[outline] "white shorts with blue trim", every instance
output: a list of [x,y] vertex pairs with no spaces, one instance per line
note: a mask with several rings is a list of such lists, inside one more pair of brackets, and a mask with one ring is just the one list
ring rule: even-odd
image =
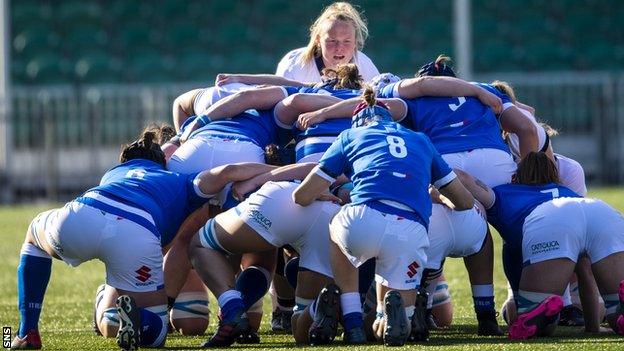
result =
[[356,205],[347,205],[342,208],[330,223],[330,229],[331,237],[352,264],[358,267],[372,257],[376,257],[376,281],[390,288],[403,290],[414,289],[420,282],[427,259],[426,250],[429,246],[427,231],[422,224],[396,215],[383,213],[362,204]]
[[268,182],[242,203],[229,211],[235,211],[241,219],[267,241],[278,248],[289,243],[300,255],[300,266],[333,278],[331,269],[329,253],[329,221],[341,207],[328,201],[316,201],[305,207],[295,204],[292,198],[292,194],[299,184],[291,182]]
[[29,229],[36,241],[46,240],[60,258],[71,266],[77,266],[84,262],[97,258],[106,265],[106,283],[116,288],[134,292],[156,291],[164,286],[162,247],[159,240],[154,233],[132,221],[87,205],[74,201],[61,208],[44,212],[38,215],[31,223]]
[[464,211],[454,211],[440,204],[433,204],[429,227],[429,239],[430,245],[427,251],[427,263],[425,267],[429,269],[437,269],[441,268],[442,263],[446,257],[467,257],[480,251],[486,237],[487,231],[487,223],[475,208]]
[[531,264],[553,259],[564,258],[577,262],[579,255],[586,253],[593,264],[612,254],[624,251],[624,219],[621,214],[601,200],[580,198],[556,198],[538,206],[526,217],[523,228],[523,234],[522,249],[524,265]]
[[[244,162],[249,162],[264,163],[264,150],[253,142],[245,138],[237,139],[237,135],[226,135],[222,133],[211,134],[209,133],[199,133],[191,138],[176,150],[168,162],[167,167],[171,171],[183,174],[190,174],[199,172],[223,165]],[[222,135],[225,137],[218,137]]]

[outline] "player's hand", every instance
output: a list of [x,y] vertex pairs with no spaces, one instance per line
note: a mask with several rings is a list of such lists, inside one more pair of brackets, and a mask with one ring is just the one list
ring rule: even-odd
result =
[[299,115],[297,122],[297,125],[300,130],[304,130],[312,126],[313,125],[323,122],[325,119],[320,113],[319,111],[312,111],[314,112],[310,112],[304,113]]
[[342,204],[342,200],[338,197],[334,195],[328,191],[326,191],[322,193],[315,199],[318,201],[328,201],[333,202],[338,204]]
[[245,200],[245,195],[250,193],[256,190],[259,186],[256,181],[252,178],[244,181],[233,182],[231,189],[232,195],[236,200],[241,201]]
[[226,84],[235,83],[239,82],[239,76],[235,74],[226,74],[220,73],[222,74],[217,74],[215,81],[215,86],[221,86]]
[[499,97],[492,93],[484,89],[480,88],[477,98],[485,105],[489,106],[493,111],[497,115],[502,113],[503,109],[502,105],[502,101]]

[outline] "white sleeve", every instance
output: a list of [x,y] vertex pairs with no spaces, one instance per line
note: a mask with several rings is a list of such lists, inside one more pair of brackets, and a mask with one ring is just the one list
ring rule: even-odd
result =
[[357,65],[361,75],[363,77],[364,81],[368,82],[372,80],[376,76],[380,74],[379,70],[377,68],[370,58],[363,53],[359,51],[356,54],[356,59],[355,61]]
[[289,52],[282,58],[278,64],[275,75],[290,79],[296,79],[293,71],[298,64],[298,60],[301,53],[301,49],[296,49]]

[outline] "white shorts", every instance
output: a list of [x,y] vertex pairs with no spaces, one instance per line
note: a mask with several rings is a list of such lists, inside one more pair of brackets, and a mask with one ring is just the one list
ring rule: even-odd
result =
[[416,288],[420,282],[424,266],[427,260],[426,251],[429,245],[426,229],[419,223],[395,215],[382,213],[363,204],[357,205],[347,205],[342,208],[330,223],[331,238],[354,266],[358,267],[372,257],[376,257],[376,281],[392,289],[407,290]]
[[448,163],[451,168],[456,168],[466,172],[472,176],[480,180],[491,188],[498,185],[511,183],[511,179],[517,168],[517,164],[514,161],[512,155],[499,149],[484,148],[482,149],[476,149],[469,151],[447,154],[442,155],[443,159]]
[[485,240],[487,232],[487,223],[475,208],[465,211],[454,211],[440,204],[433,204],[429,227],[429,239],[430,245],[427,251],[427,262],[425,267],[429,269],[437,269],[441,268],[443,260],[447,257],[467,257],[480,251]]
[[268,182],[242,203],[232,210],[238,212],[240,218],[267,241],[277,247],[288,244],[294,247],[300,254],[300,266],[333,278],[331,269],[329,253],[329,221],[341,207],[328,201],[316,201],[305,207],[295,204],[292,198],[292,194],[299,184],[291,182]]
[[232,83],[221,86],[204,88],[200,90],[195,97],[193,104],[195,115],[199,115],[215,103],[223,98],[234,94],[241,91],[255,89],[256,87],[252,85],[248,85],[240,83]]
[[560,183],[580,195],[584,197],[587,195],[587,190],[585,182],[585,176],[583,168],[580,163],[572,159],[555,153]]
[[106,265],[106,284],[119,289],[135,292],[155,291],[163,287],[164,282],[163,271],[163,258],[159,239],[149,230],[131,221],[84,204],[75,201],[66,204],[63,208],[47,211],[40,214],[33,220],[29,229],[38,242],[45,239],[61,259],[71,266],[77,266],[96,257]]
[[587,253],[592,263],[596,262],[614,253],[624,252],[624,219],[621,214],[601,200],[580,198],[557,198],[540,205],[527,216],[523,228],[523,236],[522,249],[524,265],[530,264],[552,259],[568,258],[576,263],[580,254]]
[[244,162],[249,162],[264,163],[264,150],[252,142],[232,139],[220,138],[207,133],[199,133],[190,139],[177,149],[168,162],[167,167],[171,171],[183,174],[190,174],[199,172],[223,165]]

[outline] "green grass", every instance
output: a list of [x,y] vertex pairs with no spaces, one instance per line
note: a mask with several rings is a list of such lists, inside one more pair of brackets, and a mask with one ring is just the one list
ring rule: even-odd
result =
[[[99,262],[88,262],[74,269],[59,261],[55,261],[51,280],[46,296],[40,326],[44,348],[48,350],[95,350],[116,348],[114,340],[95,336],[90,330],[92,307],[95,289],[104,280],[104,266]],[[448,259],[445,271],[453,295],[454,313],[453,327],[447,330],[433,332],[429,343],[423,345],[423,349],[429,350],[622,350],[623,339],[611,333],[591,336],[584,334],[580,328],[558,328],[554,338],[545,338],[523,342],[510,342],[504,337],[480,337],[476,335],[476,322],[473,315],[469,283],[461,259]],[[0,325],[13,327],[13,333],[17,331],[18,319],[16,289],[16,271],[20,248],[28,222],[39,212],[52,206],[19,206],[15,207],[0,207],[0,286]],[[286,349],[295,347],[290,336],[270,334],[266,317],[261,328],[262,345],[244,347],[251,349]],[[500,261],[500,239],[494,233],[496,248],[495,283],[496,291],[496,301],[499,306],[506,299],[506,285]],[[624,212],[624,189],[612,188],[601,188],[590,192],[590,196],[601,198]],[[178,334],[168,336],[167,347],[173,349],[196,349],[206,337],[183,337]],[[211,325],[208,332],[212,332],[215,325],[215,304],[211,303]],[[382,348],[379,344],[359,347],[348,347],[349,350],[358,349],[374,350]],[[337,342],[331,349],[347,349]],[[270,302],[265,300],[265,313],[269,310]],[[232,348],[242,348],[236,345]]]

